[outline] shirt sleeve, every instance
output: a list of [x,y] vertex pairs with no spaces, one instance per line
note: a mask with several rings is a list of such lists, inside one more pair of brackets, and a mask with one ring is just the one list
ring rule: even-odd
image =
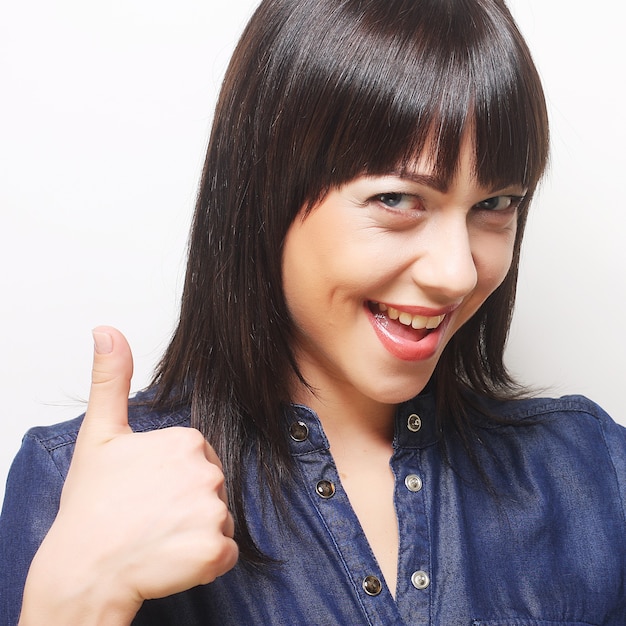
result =
[[53,522],[57,514],[64,477],[48,451],[35,436],[27,434],[22,441],[22,445],[12,465],[8,476],[4,503],[0,517],[0,625],[15,626],[18,622],[25,580],[34,555]]

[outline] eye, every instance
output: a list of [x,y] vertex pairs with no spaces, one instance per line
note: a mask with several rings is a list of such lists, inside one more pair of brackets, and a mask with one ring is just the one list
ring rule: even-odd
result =
[[374,196],[372,199],[387,208],[398,210],[410,210],[419,207],[419,200],[414,196],[406,193],[396,192],[387,192]]
[[474,205],[474,209],[497,212],[500,211],[515,210],[522,200],[524,196],[503,195],[501,196],[496,196],[488,198]]

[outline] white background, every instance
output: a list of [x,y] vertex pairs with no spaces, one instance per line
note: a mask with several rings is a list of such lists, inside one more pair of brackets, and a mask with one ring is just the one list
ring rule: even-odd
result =
[[[75,0],[25,0],[3,5],[0,21],[0,331],[0,498],[10,462],[27,427],[71,418],[83,411],[90,375],[91,327],[103,323],[116,325],[127,334],[135,353],[134,390],[145,386],[174,326],[183,275],[186,238],[215,98],[228,57],[256,1],[241,0],[219,3],[208,0],[110,0],[98,3]],[[523,381],[543,386],[549,394],[583,393],[597,400],[619,421],[626,425],[625,370],[626,337],[621,324],[626,317],[625,278],[626,261],[624,193],[626,170],[623,106],[626,47],[619,7],[580,11],[571,0],[510,0],[509,4],[529,42],[545,84],[551,115],[553,142],[551,170],[533,207],[525,247],[517,310],[508,356],[510,365]]]

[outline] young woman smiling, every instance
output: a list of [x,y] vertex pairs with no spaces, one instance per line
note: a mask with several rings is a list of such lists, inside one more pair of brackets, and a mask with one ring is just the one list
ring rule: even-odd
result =
[[548,124],[540,81],[525,44],[502,0],[264,0],[246,28],[226,75],[215,115],[195,215],[179,324],[149,389],[127,403],[132,364],[129,346],[117,329],[96,328],[92,394],[84,419],[29,431],[12,469],[0,526],[0,555],[4,561],[2,615],[19,624],[261,624],[622,625],[626,622],[625,434],[603,411],[585,398],[526,398],[504,368],[503,353],[513,306],[521,243],[529,205],[548,158]]

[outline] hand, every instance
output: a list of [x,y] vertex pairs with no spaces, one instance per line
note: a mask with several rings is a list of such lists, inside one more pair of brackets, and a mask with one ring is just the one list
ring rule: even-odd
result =
[[[124,616],[119,620],[106,623],[128,623],[145,599],[165,596],[210,582],[233,567],[238,559],[238,548],[233,539],[233,519],[228,509],[221,464],[212,448],[196,429],[179,427],[134,434],[129,426],[127,409],[132,369],[131,351],[123,335],[113,328],[101,327],[93,331],[96,345],[89,403],[63,490],[58,515],[33,562],[26,587],[24,607],[42,604],[37,589],[45,596],[45,580],[53,571],[55,591],[61,583],[67,599],[82,598],[95,616],[98,605],[109,615]],[[105,623],[87,620],[79,623]]]

